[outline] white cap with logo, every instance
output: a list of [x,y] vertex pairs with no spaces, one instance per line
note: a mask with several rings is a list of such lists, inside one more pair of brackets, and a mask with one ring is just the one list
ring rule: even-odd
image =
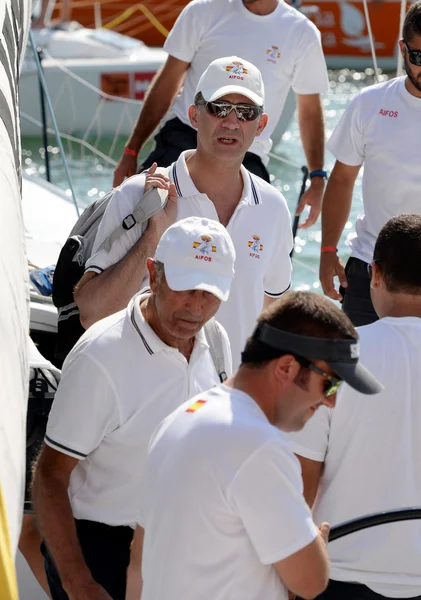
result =
[[234,275],[235,249],[229,233],[222,224],[216,221],[200,217],[189,217],[175,223],[166,230],[159,241],[154,258],[163,263],[167,284],[173,291],[201,290],[209,292],[224,302],[228,299],[231,285]]
[[248,98],[255,104],[262,107],[264,103],[264,86],[261,74],[259,70],[255,65],[236,56],[220,58],[212,61],[202,75],[198,83],[196,90],[196,96],[200,91],[206,101],[211,102],[216,100],[225,95],[235,93],[244,95]]

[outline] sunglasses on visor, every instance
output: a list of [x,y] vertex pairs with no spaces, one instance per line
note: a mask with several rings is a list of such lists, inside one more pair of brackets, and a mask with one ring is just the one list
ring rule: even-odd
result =
[[296,357],[296,360],[304,367],[314,372],[323,377],[324,387],[323,395],[327,398],[335,394],[339,389],[342,383],[342,379],[332,376],[316,366],[312,363],[306,359],[301,357]]
[[404,45],[408,53],[409,60],[411,64],[413,64],[417,66],[421,66],[421,50],[414,50],[410,49],[406,41],[404,39],[403,41]]
[[262,113],[262,107],[251,104],[236,104],[225,101],[216,101],[212,102],[202,101],[198,103],[198,106],[205,106],[209,114],[218,118],[226,118],[234,109],[238,119],[244,121],[252,121],[258,118]]

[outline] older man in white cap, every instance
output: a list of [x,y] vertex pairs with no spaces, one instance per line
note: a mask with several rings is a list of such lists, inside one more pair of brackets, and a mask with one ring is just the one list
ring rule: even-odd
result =
[[[43,449],[37,467],[33,488],[35,505],[45,542],[45,567],[53,599],[103,599],[124,600],[126,591],[126,576],[131,544],[143,487],[143,467],[150,437],[157,426],[169,413],[193,395],[223,380],[232,371],[228,338],[222,327],[211,320],[222,301],[228,299],[234,272],[235,251],[229,233],[220,223],[201,217],[192,217],[177,222],[164,233],[155,252],[155,259],[148,258],[147,267],[150,278],[150,289],[136,294],[126,309],[99,322],[87,331],[66,359],[59,388],[50,415]],[[201,254],[200,247],[204,238],[211,243],[210,254]]]
[[[169,169],[168,176],[156,173],[156,165],[152,166],[148,174],[135,175],[123,183],[113,196],[98,231],[91,258],[86,262],[87,270],[75,290],[75,300],[80,310],[82,324],[86,327],[98,320],[121,309],[140,286],[145,275],[146,257],[153,254],[160,235],[172,220],[197,215],[218,220],[227,228],[232,237],[236,251],[236,273],[229,300],[218,310],[218,319],[226,329],[231,343],[234,366],[239,365],[241,352],[262,308],[281,296],[290,286],[291,270],[290,253],[293,241],[291,231],[290,216],[284,196],[271,185],[247,171],[242,164],[243,158],[254,139],[261,134],[267,124],[267,116],[264,112],[264,89],[260,71],[252,64],[237,57],[225,57],[212,62],[203,74],[198,84],[193,104],[189,110],[190,121],[197,132],[197,149],[184,152]],[[113,245],[111,251],[100,250],[101,244],[132,210],[145,188],[151,184],[169,190],[170,201],[164,210],[151,219],[144,235],[137,224]]]

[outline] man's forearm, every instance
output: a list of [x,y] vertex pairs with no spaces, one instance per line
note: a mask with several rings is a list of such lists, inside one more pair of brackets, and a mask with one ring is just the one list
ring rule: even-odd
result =
[[309,171],[322,169],[324,165],[324,148],[325,144],[323,111],[321,102],[320,95],[316,94],[315,95],[303,96],[301,95],[297,96],[298,104],[298,119],[301,139]]
[[126,307],[131,297],[139,291],[146,272],[146,258],[154,256],[161,233],[157,228],[148,226],[141,238],[122,260],[108,268],[98,276],[88,281],[83,287],[75,289],[75,300],[80,311],[80,319],[83,327],[87,328],[94,323]]
[[152,82],[146,95],[142,109],[131,136],[128,141],[127,146],[138,152],[151,136],[169,109],[175,97],[179,91],[182,80],[178,82],[168,81],[165,70],[161,69],[156,75]]
[[346,181],[336,175],[334,170],[328,182],[323,200],[321,225],[322,223],[322,236],[321,245],[337,247],[343,230],[349,217],[352,201],[352,197],[354,182]]
[[92,576],[85,562],[79,542],[68,496],[67,489],[59,479],[55,478],[53,474],[38,473],[34,480],[33,491],[34,504],[39,520],[41,532],[48,549],[54,560],[62,582],[63,587],[68,593],[93,581]]

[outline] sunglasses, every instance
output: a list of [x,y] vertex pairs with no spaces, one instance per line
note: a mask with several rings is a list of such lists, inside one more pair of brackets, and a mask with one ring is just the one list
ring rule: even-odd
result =
[[234,110],[238,119],[242,121],[252,121],[258,118],[262,113],[263,108],[252,104],[236,104],[224,101],[213,101],[215,102],[200,101],[197,105],[205,106],[209,114],[218,118],[227,118],[233,109]]
[[421,66],[421,50],[414,50],[410,49],[406,41],[404,39],[403,41],[404,45],[408,53],[409,60],[411,64],[413,64],[417,66]]
[[324,388],[323,392],[325,397],[327,398],[337,393],[343,381],[342,379],[333,376],[322,370],[306,359],[301,357],[296,357],[296,360],[304,367],[314,372],[323,377],[324,384]]

